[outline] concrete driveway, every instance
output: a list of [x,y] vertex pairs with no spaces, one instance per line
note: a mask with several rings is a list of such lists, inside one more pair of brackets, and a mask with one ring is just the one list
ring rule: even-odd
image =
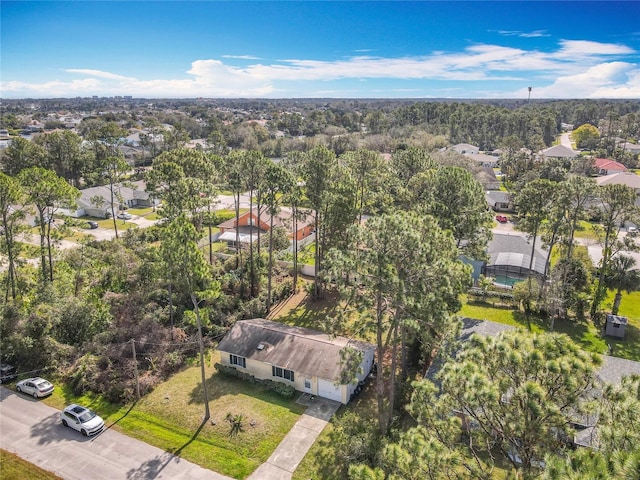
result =
[[108,428],[97,436],[86,438],[76,431],[62,426],[59,419],[59,411],[31,398],[0,386],[0,447],[15,454],[28,461],[65,479],[118,480],[166,479],[189,480],[231,480],[226,477]]

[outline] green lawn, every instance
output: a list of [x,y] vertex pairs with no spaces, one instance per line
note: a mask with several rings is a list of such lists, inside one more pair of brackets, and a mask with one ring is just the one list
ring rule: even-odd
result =
[[[311,265],[311,266],[315,264],[315,243],[312,242],[301,249],[298,253],[298,264]],[[280,259],[286,261],[293,261],[293,254],[288,252],[286,254],[282,255]]]
[[[625,340],[619,340],[601,335],[600,329],[590,321],[564,320],[554,322],[554,331],[564,333],[568,335],[585,350],[598,353],[605,354],[609,352],[609,345],[613,346],[613,354],[619,357],[637,361],[640,361],[640,291],[629,294],[624,293],[619,314],[629,318]],[[524,313],[509,306],[496,306],[480,302],[469,301],[464,297],[460,316],[493,321],[527,329],[533,332],[550,331],[550,324],[548,319],[532,316],[528,320]],[[608,296],[604,303],[604,307],[609,310],[613,302],[614,292],[609,292]]]
[[[107,402],[102,399],[88,396],[76,397],[66,388],[60,387],[45,402],[59,409],[70,403],[75,402],[89,406],[105,419],[107,426],[212,470],[231,477],[241,479],[245,478],[266,460],[305,410],[293,400],[286,399],[260,386],[218,374],[212,366],[219,358],[215,352],[206,368],[211,419],[203,425],[204,407],[203,394],[200,384],[200,367],[194,366],[186,369],[163,383],[137,403],[121,407]],[[228,413],[244,416],[243,430],[233,437],[230,433],[230,427],[225,418]]]
[[583,239],[596,241],[597,237],[593,229],[593,224],[589,222],[585,221],[580,221],[578,225],[575,233],[575,237]]
[[25,479],[32,480],[61,480],[61,477],[42,469],[10,452],[0,449],[0,478],[4,480],[21,480]]

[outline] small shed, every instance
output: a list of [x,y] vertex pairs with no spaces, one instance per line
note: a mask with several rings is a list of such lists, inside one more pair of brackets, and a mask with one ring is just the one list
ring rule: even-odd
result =
[[620,316],[616,315],[608,314],[606,318],[605,335],[620,338],[625,338],[625,332],[628,321],[627,317]]

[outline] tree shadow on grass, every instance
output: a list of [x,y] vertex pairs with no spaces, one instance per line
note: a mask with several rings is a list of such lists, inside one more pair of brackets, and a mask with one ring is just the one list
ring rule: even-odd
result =
[[611,346],[611,350],[609,354],[614,356],[636,361],[640,361],[640,329],[634,325],[629,323],[626,327],[625,332],[625,339],[619,339],[612,337],[604,337],[605,341]]
[[173,452],[169,451],[156,456],[153,458],[142,463],[139,468],[130,469],[127,473],[127,479],[131,480],[148,479],[158,478],[162,471],[173,461],[179,462],[182,451],[194,441],[198,436],[206,423],[206,421],[203,421],[198,428],[187,442]]
[[325,298],[317,300],[313,299],[310,295],[305,296],[303,300],[296,306],[284,314],[277,317],[277,321],[286,324],[315,329],[316,330],[322,330],[327,318],[335,314],[338,301],[337,293],[325,292]]
[[[227,396],[237,396],[242,395],[255,398],[262,401],[278,405],[288,409],[296,414],[300,414],[304,412],[304,407],[295,403],[296,394],[293,398],[286,398],[272,390],[256,382],[247,381],[217,372],[215,372],[206,379],[208,397],[210,404],[222,397]],[[198,383],[189,394],[189,404],[195,404],[204,406],[204,396],[201,382]]]
[[107,428],[108,429],[115,425],[128,416],[132,409],[137,405],[137,401],[132,403],[126,412],[117,419],[110,424]]

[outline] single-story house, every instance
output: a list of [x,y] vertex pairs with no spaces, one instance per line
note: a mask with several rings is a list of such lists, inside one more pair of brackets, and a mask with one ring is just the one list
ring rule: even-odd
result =
[[472,145],[464,143],[460,143],[450,147],[450,148],[461,154],[465,154],[467,153],[474,154],[478,154],[479,152],[479,147]]
[[480,182],[484,190],[499,190],[500,186],[500,182],[496,176],[493,168],[487,167],[482,167],[475,171],[474,172],[474,178]]
[[600,186],[615,184],[625,185],[633,189],[637,194],[636,206],[640,206],[640,176],[632,172],[620,172],[595,178],[596,183]]
[[[368,343],[343,337],[335,337],[311,329],[282,324],[268,320],[258,318],[237,321],[218,345],[222,365],[233,367],[259,379],[269,379],[292,385],[296,390],[347,404],[360,381],[364,381],[370,372],[374,363],[375,346]],[[343,378],[341,362],[341,353],[346,346],[362,353],[362,360],[354,381],[347,381]]]
[[497,212],[515,212],[513,197],[511,193],[500,191],[486,191],[485,196],[487,203],[488,207],[492,209]]
[[619,184],[628,186],[636,191],[636,193],[640,195],[640,176],[632,172],[620,172],[612,174],[599,177],[595,179],[596,183],[601,186],[612,184]]
[[619,148],[630,153],[634,155],[640,154],[640,145],[638,144],[634,144],[629,142],[625,142],[618,146],[618,148]]
[[469,152],[464,154],[464,156],[472,160],[478,165],[482,167],[489,167],[491,168],[498,167],[499,163],[499,157],[482,153],[471,153]]
[[[258,238],[258,230],[263,234],[269,232],[271,225],[271,215],[267,212],[267,208],[263,206],[261,209],[259,224],[258,221],[258,209],[254,207],[240,215],[238,221],[234,217],[218,225],[221,234],[219,240],[227,241],[231,246],[235,246],[236,234],[237,228],[241,236],[240,243],[248,243],[254,241]],[[311,215],[305,215],[297,220],[297,224],[294,228],[293,210],[288,207],[281,207],[280,211],[273,217],[273,227],[284,227],[288,233],[290,239],[302,240],[312,234],[315,229],[313,218]]]
[[[92,187],[81,190],[81,195],[77,200],[77,209],[74,211],[69,211],[68,216],[77,217],[88,216],[98,218],[106,218],[111,215],[111,193],[108,185]],[[114,191],[118,191],[122,199],[122,203],[114,197],[114,211],[120,210],[121,206],[132,207],[150,207],[159,205],[159,199],[152,199],[146,189],[146,182],[142,181],[131,182],[130,186],[120,185],[114,187]],[[101,200],[98,202],[93,202],[97,198]]]
[[532,276],[540,278],[545,274],[546,253],[537,246],[534,252],[533,264],[529,270],[532,248],[526,238],[520,234],[494,234],[488,245],[489,261],[482,267],[482,275],[495,278],[497,283],[510,286],[517,282]]
[[602,158],[595,158],[594,161],[594,166],[598,174],[602,176],[616,173],[625,172],[628,170],[624,165],[616,161],[608,159]]
[[571,159],[577,157],[578,153],[571,149],[563,145],[555,145],[540,152],[540,154],[546,158],[552,158]]

